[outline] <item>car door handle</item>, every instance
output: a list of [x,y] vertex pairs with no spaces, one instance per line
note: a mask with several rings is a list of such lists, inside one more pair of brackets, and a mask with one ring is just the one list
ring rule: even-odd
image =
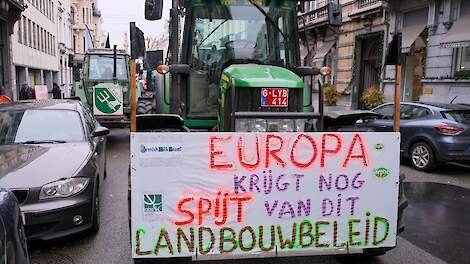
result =
[[98,152],[95,152],[94,155],[96,157],[99,155]]

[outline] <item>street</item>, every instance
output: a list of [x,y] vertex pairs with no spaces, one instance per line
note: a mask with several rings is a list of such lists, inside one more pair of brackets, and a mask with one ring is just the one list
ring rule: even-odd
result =
[[[236,261],[238,263],[259,263],[267,261],[271,263],[387,263],[470,263],[469,259],[464,256],[469,254],[464,250],[470,243],[468,236],[457,237],[455,232],[463,232],[458,225],[462,223],[468,223],[468,216],[459,217],[446,211],[447,206],[437,206],[430,209],[441,213],[440,218],[432,218],[416,214],[429,212],[425,205],[430,205],[421,201],[428,199],[426,189],[430,186],[421,183],[428,182],[451,185],[442,189],[451,192],[441,196],[446,196],[450,199],[453,193],[463,200],[457,203],[457,208],[452,207],[452,213],[468,213],[468,201],[463,201],[465,195],[469,196],[470,182],[469,168],[448,165],[440,169],[435,173],[431,174],[418,172],[405,165],[401,171],[407,175],[406,182],[414,182],[406,185],[407,194],[410,204],[405,214],[406,231],[398,241],[398,247],[384,256],[365,260],[359,259],[339,259],[332,257],[309,257],[281,259]],[[34,243],[30,245],[32,263],[40,264],[53,263],[73,263],[77,264],[94,263],[132,263],[130,242],[129,238],[127,189],[128,183],[129,149],[129,134],[125,129],[112,130],[108,140],[107,161],[108,177],[104,185],[104,195],[101,206],[101,229],[97,235],[84,234],[48,243]],[[419,226],[433,228],[429,232],[417,230]],[[432,190],[434,199],[440,198],[440,194]],[[430,222],[426,225],[419,222],[421,218]],[[448,244],[448,240],[453,240],[453,244]],[[440,188],[444,185],[431,185]],[[447,221],[451,218],[452,223],[440,221]],[[224,263],[230,263],[235,261],[224,261]]]

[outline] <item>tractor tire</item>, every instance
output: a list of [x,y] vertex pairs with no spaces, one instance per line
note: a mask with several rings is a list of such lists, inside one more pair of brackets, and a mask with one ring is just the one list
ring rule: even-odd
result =
[[154,108],[153,107],[152,101],[148,100],[139,100],[138,103],[137,110],[137,114],[139,115],[150,114],[154,114],[155,112]]

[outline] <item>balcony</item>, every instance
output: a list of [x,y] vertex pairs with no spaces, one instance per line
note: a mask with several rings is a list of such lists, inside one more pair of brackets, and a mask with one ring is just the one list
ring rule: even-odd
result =
[[301,15],[298,18],[298,24],[299,30],[305,30],[322,26],[328,24],[328,6],[326,5]]
[[354,3],[354,7],[353,11],[349,14],[349,17],[353,19],[358,18],[376,13],[381,11],[384,6],[385,8],[386,2],[387,1],[375,0],[358,0]]

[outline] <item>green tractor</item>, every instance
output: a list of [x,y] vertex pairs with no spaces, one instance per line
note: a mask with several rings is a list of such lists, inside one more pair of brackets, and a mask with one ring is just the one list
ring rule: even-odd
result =
[[[125,50],[120,50],[116,49],[91,49],[86,52],[83,70],[83,74],[82,85],[76,89],[75,94],[77,96],[92,109],[95,116],[102,125],[110,127],[128,127],[130,123],[130,79],[129,56]],[[143,91],[142,86],[137,85],[138,105],[138,114],[149,114],[154,112],[153,101],[153,95],[149,95]]]
[[[184,121],[184,125],[193,130],[261,132],[301,132],[310,128],[319,114],[314,114],[311,100],[312,88],[305,85],[302,78],[321,74],[320,70],[310,67],[300,67],[300,57],[296,1],[278,0],[236,0],[232,1],[216,0],[206,1],[198,0],[186,1],[173,1],[173,7],[170,13],[170,31],[169,64],[159,66],[158,70],[162,75],[156,97],[158,113],[179,115]],[[161,18],[162,0],[146,0],[146,20],[156,20]],[[179,36],[179,23],[184,19],[183,36]]]

